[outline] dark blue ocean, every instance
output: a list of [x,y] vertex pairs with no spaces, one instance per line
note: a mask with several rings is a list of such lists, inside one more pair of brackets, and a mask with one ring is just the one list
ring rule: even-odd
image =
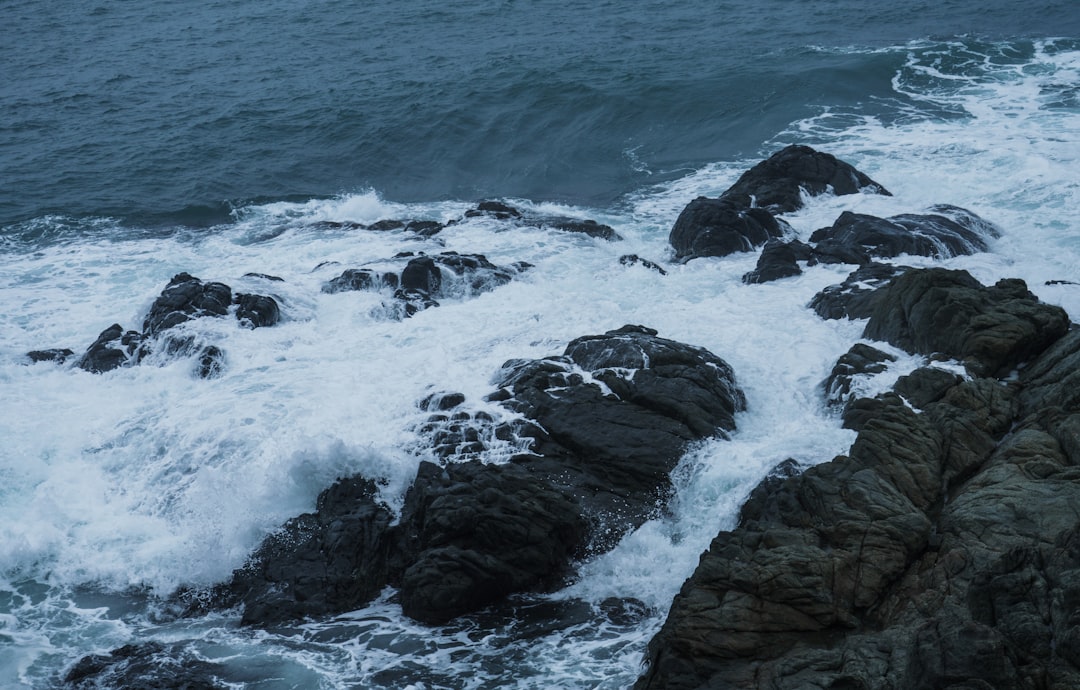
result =
[[[769,468],[787,457],[818,463],[844,452],[853,439],[821,401],[818,384],[861,333],[861,322],[823,322],[804,306],[817,291],[844,278],[850,267],[818,266],[773,285],[747,286],[739,279],[757,261],[754,253],[673,265],[666,236],[681,208],[695,196],[720,194],[747,168],[790,142],[808,144],[846,160],[889,188],[894,196],[819,197],[786,218],[802,240],[846,210],[885,216],[947,203],[969,208],[1002,229],[990,252],[943,261],[986,282],[1014,276],[1079,320],[1080,236],[1080,7],[1075,0],[1019,2],[961,0],[559,3],[548,0],[364,3],[335,0],[59,1],[0,0],[0,688],[52,688],[80,657],[140,641],[174,643],[230,669],[222,682],[252,688],[624,688],[638,676],[644,649],[699,555]],[[236,612],[176,621],[161,604],[177,587],[220,583],[283,520],[314,508],[315,497],[337,477],[358,472],[383,480],[382,498],[395,509],[425,454],[415,430],[424,416],[415,403],[433,390],[455,390],[481,401],[503,361],[559,353],[570,339],[630,323],[649,325],[663,336],[708,348],[732,364],[749,403],[732,438],[687,449],[670,511],[626,537],[614,551],[581,564],[568,589],[523,601],[518,617],[476,616],[434,630],[404,619],[389,589],[371,608],[268,632],[241,628]],[[65,346],[81,353],[112,322],[137,329],[156,294],[180,271],[249,291],[273,289],[285,320],[274,328],[247,330],[225,320],[201,319],[186,328],[228,353],[221,377],[202,381],[184,357],[94,375],[67,363],[26,363],[27,351]],[[388,319],[376,293],[324,294],[319,287],[344,267],[371,265],[403,251],[482,253],[499,265],[525,260],[535,267],[510,285],[401,320]],[[480,199],[500,199],[532,213],[595,219],[617,230],[621,243],[473,218],[420,241],[402,231],[366,232],[355,226],[388,219],[457,220]],[[610,596],[639,598],[650,612],[640,621],[620,625],[599,614],[597,604]],[[617,263],[631,252],[664,264],[669,275]],[[900,352],[880,387],[922,363]],[[284,278],[269,287],[251,272]]]

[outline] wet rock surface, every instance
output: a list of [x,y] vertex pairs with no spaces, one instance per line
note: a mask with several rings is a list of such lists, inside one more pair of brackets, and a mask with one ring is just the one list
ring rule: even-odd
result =
[[[734,430],[735,416],[746,404],[730,366],[707,350],[658,337],[651,328],[628,326],[600,335],[576,339],[557,357],[507,363],[498,378],[499,389],[490,398],[511,413],[510,423],[486,413],[470,413],[464,395],[438,392],[420,401],[420,408],[431,413],[424,429],[441,464],[422,462],[395,525],[378,499],[375,485],[359,476],[340,481],[320,496],[317,511],[292,519],[254,553],[249,563],[213,595],[215,607],[244,605],[243,622],[257,625],[351,610],[373,599],[386,584],[396,587],[405,614],[426,623],[439,623],[499,602],[516,592],[544,591],[562,586],[578,558],[611,548],[621,536],[655,514],[670,492],[670,474],[689,442]],[[528,449],[501,464],[483,463],[484,440],[502,438]]]
[[[649,645],[648,669],[635,688],[771,687],[776,688],[1067,688],[1080,684],[1078,596],[1080,585],[1080,401],[1080,331],[1067,332],[1062,316],[1010,280],[987,289],[965,274],[929,269],[907,272],[882,289],[873,312],[896,345],[917,351],[943,351],[968,363],[969,378],[928,366],[899,379],[891,393],[853,401],[858,435],[848,454],[800,472],[790,465],[762,482],[745,505],[737,529],[719,533],[674,601],[664,627]],[[834,371],[832,391],[854,370],[872,371],[886,361],[875,352],[852,349]],[[997,342],[1005,331],[1009,345],[975,348],[966,344],[984,337]],[[948,329],[932,317],[950,303]],[[998,378],[1017,365],[1024,365],[1016,378]]]

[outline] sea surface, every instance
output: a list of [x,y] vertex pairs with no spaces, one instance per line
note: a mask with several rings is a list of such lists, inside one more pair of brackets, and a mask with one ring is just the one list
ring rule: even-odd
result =
[[[802,240],[846,210],[885,216],[945,203],[965,207],[1001,228],[990,252],[941,261],[901,256],[900,263],[964,268],[986,284],[1010,276],[1080,320],[1080,42],[1080,4],[986,0],[619,2],[249,0],[0,2],[0,688],[53,688],[81,656],[148,640],[174,644],[229,669],[221,680],[241,688],[626,688],[640,673],[645,645],[662,623],[672,598],[718,530],[732,527],[740,502],[772,466],[789,457],[811,465],[844,452],[853,438],[823,401],[820,386],[836,359],[861,337],[862,322],[821,320],[805,306],[818,290],[842,280],[852,267],[819,265],[774,284],[744,285],[756,253],[672,264],[667,232],[688,200],[722,193],[743,171],[788,143],[808,144],[854,164],[894,194],[817,197],[786,218]],[[423,458],[418,401],[435,390],[460,391],[479,405],[504,361],[559,354],[570,339],[633,323],[656,328],[661,336],[708,348],[731,364],[749,402],[732,437],[690,447],[677,472],[670,510],[626,537],[614,551],[581,564],[573,584],[556,594],[519,598],[512,613],[481,613],[435,629],[404,619],[390,589],[371,606],[345,615],[262,631],[241,628],[236,611],[177,621],[161,602],[177,589],[224,582],[267,533],[304,511],[336,477],[357,473],[383,480],[382,498],[396,509]],[[220,378],[199,379],[191,358],[165,358],[95,376],[66,363],[28,364],[27,351],[66,346],[80,353],[112,322],[138,329],[154,297],[180,271],[279,299],[285,320],[278,326],[248,331],[230,319],[199,319],[183,328],[227,353]],[[404,251],[481,253],[500,265],[526,260],[535,267],[506,286],[398,320],[388,318],[377,293],[321,293],[331,276]],[[473,217],[429,239],[349,227],[385,219],[457,220],[480,199],[499,199],[533,213],[595,219],[616,229],[621,243]],[[611,596],[639,598],[649,609],[641,621],[610,620],[598,605]],[[863,387],[877,391],[924,361],[899,352],[898,363]],[[664,264],[668,275],[617,261],[630,253]]]

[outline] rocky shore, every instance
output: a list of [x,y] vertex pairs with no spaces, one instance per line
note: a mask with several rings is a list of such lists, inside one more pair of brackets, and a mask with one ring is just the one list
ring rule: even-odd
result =
[[[720,532],[676,597],[661,632],[652,640],[638,688],[1080,688],[1080,335],[1062,309],[1042,303],[1017,279],[984,286],[966,272],[882,263],[901,254],[943,258],[987,250],[999,230],[969,211],[948,205],[888,218],[846,213],[802,242],[782,218],[816,194],[888,194],[884,187],[843,161],[804,146],[789,146],[750,170],[720,197],[691,200],[670,231],[673,263],[760,250],[758,267],[742,279],[749,284],[784,280],[820,262],[853,266],[849,280],[821,291],[807,307],[825,319],[865,319],[864,338],[840,359],[820,393],[858,436],[846,455],[805,467],[784,457],[747,499],[735,530]],[[690,443],[731,434],[746,403],[734,370],[716,353],[665,338],[645,324],[572,339],[558,355],[504,363],[485,402],[505,412],[498,418],[456,391],[441,391],[416,402],[428,417],[417,433],[427,455],[396,514],[379,498],[380,476],[345,476],[321,493],[313,511],[293,518],[262,543],[230,580],[209,591],[177,593],[174,603],[188,616],[235,608],[244,625],[262,627],[360,609],[390,587],[406,616],[429,625],[505,604],[515,593],[552,591],[565,585],[582,559],[609,550],[625,535],[662,512],[671,493],[671,473]],[[271,294],[233,294],[230,287],[180,274],[163,291],[139,331],[108,328],[74,365],[100,374],[162,352],[193,358],[196,375],[210,379],[227,360],[218,345],[196,341],[181,326],[192,318],[234,316],[245,327],[271,326],[289,313]],[[388,318],[398,318],[504,285],[532,267],[522,263],[496,267],[483,254],[403,254],[326,279],[324,293],[365,289],[385,295]],[[177,686],[163,668],[181,663],[166,645],[150,644],[87,657],[69,670],[69,687]],[[485,202],[469,213],[512,225],[529,224],[616,242],[616,231],[591,221],[528,217],[506,204]],[[926,357],[924,366],[898,380],[890,393],[858,398],[856,380],[887,370],[895,358],[874,342]],[[416,219],[355,229],[436,236],[444,227]],[[182,687],[224,687],[213,664],[187,665]],[[30,361],[65,361],[71,350],[28,352]],[[666,272],[661,264],[628,254],[620,261]],[[507,462],[484,462],[495,446],[509,449]],[[633,610],[635,602],[612,602],[612,609]]]

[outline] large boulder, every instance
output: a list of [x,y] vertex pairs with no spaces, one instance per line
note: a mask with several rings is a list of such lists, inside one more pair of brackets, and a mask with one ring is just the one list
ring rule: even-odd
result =
[[118,324],[114,324],[99,334],[98,338],[92,343],[78,361],[76,366],[92,373],[104,373],[120,367],[138,363],[141,356],[140,349],[144,336],[135,331],[126,331]]
[[735,429],[735,414],[745,408],[745,397],[736,384],[731,366],[705,349],[657,337],[656,331],[639,326],[625,326],[598,336],[587,336],[570,342],[562,355],[538,360],[508,362],[495,384],[500,385],[503,404],[534,422],[521,431],[533,439],[532,451],[539,456],[525,461],[571,480],[582,494],[581,500],[607,522],[605,533],[616,538],[645,520],[670,487],[669,475],[690,442]]
[[721,196],[743,207],[754,206],[764,208],[774,213],[789,213],[802,207],[804,194],[815,196],[830,192],[837,195],[852,194],[864,190],[880,194],[891,195],[884,187],[850,165],[827,153],[817,151],[806,145],[789,145],[747,171]]
[[669,241],[675,252],[675,260],[686,261],[694,258],[724,256],[737,252],[748,252],[772,239],[783,237],[791,228],[764,209],[742,205],[723,198],[709,198],[702,196],[691,201],[678,216],[669,236]]
[[157,335],[167,329],[193,318],[206,315],[221,316],[226,315],[232,302],[232,289],[226,284],[215,282],[206,283],[186,273],[181,273],[174,276],[152,305],[143,323],[143,334],[149,337]]
[[234,572],[231,582],[217,592],[220,606],[244,605],[243,623],[259,625],[290,619],[354,610],[371,601],[388,582],[388,561],[391,544],[387,530],[393,517],[388,508],[377,499],[377,485],[361,476],[340,480],[319,495],[315,512],[292,518],[278,531],[268,537],[243,567]]
[[402,513],[398,559],[403,563],[402,572],[397,576],[403,613],[425,623],[441,623],[496,602],[515,592],[553,589],[563,585],[573,557],[582,555],[581,549],[586,539],[586,522],[574,498],[518,464],[487,465],[473,461],[440,466],[423,462],[407,495]]
[[952,206],[938,206],[928,214],[904,214],[885,219],[846,211],[829,227],[816,230],[808,239],[814,244],[813,253],[815,262],[834,263],[866,264],[877,258],[892,258],[903,254],[943,258],[971,254],[988,250],[990,240],[999,236],[999,229],[968,211]]

